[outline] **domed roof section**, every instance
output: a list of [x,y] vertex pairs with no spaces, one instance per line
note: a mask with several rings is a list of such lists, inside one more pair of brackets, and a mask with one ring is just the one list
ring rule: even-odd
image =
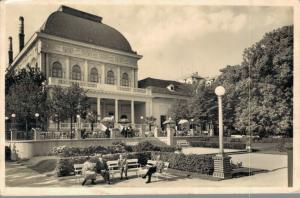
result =
[[98,16],[87,13],[71,8],[64,6],[62,6],[59,11],[54,12],[50,15],[41,29],[41,32],[60,37],[73,40],[87,43],[112,49],[124,51],[124,52],[135,53],[133,52],[129,43],[125,37],[118,31],[110,26],[106,25],[101,22],[102,18]]

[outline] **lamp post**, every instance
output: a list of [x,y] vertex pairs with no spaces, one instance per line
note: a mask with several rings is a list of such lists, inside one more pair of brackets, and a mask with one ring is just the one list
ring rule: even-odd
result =
[[144,117],[142,116],[140,116],[141,124],[140,133],[140,137],[144,137],[145,135],[143,127],[144,123]]
[[[8,125],[7,127],[7,122],[9,119],[9,117],[5,116],[5,131],[7,131]],[[7,132],[6,134],[6,139],[7,137]]]
[[13,133],[13,127],[15,127],[15,119],[16,115],[14,112],[11,116],[12,118],[13,124],[11,124],[11,129],[10,134],[11,132],[10,136],[11,134],[11,143],[12,145]]
[[194,136],[194,119],[192,117],[191,122],[192,128],[191,132],[191,136]]
[[218,112],[219,128],[219,153],[222,154],[224,153],[223,144],[223,118],[222,101],[222,97],[225,93],[225,91],[224,87],[220,86],[218,86],[215,90],[215,92],[218,98]]
[[217,88],[216,86],[215,92],[218,98],[218,108],[219,132],[219,154],[213,157],[214,161],[214,170],[213,177],[215,177],[223,179],[231,178],[232,176],[231,172],[230,157],[224,154],[223,143],[223,121],[222,102],[222,97],[225,93],[225,88],[222,86],[218,86]]
[[39,115],[39,113],[35,113],[36,122],[35,125],[36,125],[35,128],[37,128],[37,123]]

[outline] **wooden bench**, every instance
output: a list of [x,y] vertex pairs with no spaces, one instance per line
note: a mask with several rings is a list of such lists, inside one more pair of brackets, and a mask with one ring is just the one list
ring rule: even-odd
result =
[[187,140],[177,140],[177,145],[180,146],[190,146]]
[[[118,164],[118,160],[113,160],[115,161],[107,161],[107,166],[108,164],[109,172],[112,179],[116,173],[120,173],[121,169],[120,171]],[[136,172],[136,175],[139,175],[138,172],[140,169],[140,164],[138,163],[138,159],[127,159],[128,168],[127,172],[134,171]]]
[[[83,164],[74,164],[73,167],[74,167],[74,171],[75,177],[79,184],[81,182],[79,181],[83,178],[82,173]],[[96,163],[91,163],[95,166],[96,166]]]
[[[158,176],[161,176],[166,177],[167,175],[168,168],[169,166],[169,162],[163,162],[164,164],[164,166],[161,173],[160,172],[156,172],[152,175],[157,179],[155,180],[158,180]],[[158,162],[154,160],[148,160],[146,166],[148,168],[152,167],[153,166]],[[147,169],[141,169],[141,171],[139,171],[139,175],[144,174],[146,173]]]

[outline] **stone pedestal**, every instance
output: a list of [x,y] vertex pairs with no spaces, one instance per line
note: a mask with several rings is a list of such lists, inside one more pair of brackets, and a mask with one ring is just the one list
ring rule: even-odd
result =
[[166,129],[167,133],[167,145],[172,146],[174,146],[174,137],[175,129],[167,127],[169,128]]
[[214,168],[213,177],[224,179],[227,179],[232,178],[231,167],[230,161],[231,157],[228,156],[223,154],[217,154],[217,155],[213,157],[214,163]]
[[115,132],[114,129],[111,129],[110,132],[110,138],[113,138],[111,139],[115,138],[116,134],[116,130]]
[[81,138],[81,130],[77,129],[75,129],[75,139],[80,140]]
[[145,136],[145,132],[142,127],[140,128],[139,129],[140,137],[144,138]]
[[158,137],[158,128],[156,126],[154,129],[154,137]]

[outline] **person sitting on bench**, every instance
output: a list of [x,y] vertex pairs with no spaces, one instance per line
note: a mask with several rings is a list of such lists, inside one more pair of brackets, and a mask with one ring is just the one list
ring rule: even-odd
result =
[[100,173],[101,175],[104,179],[104,180],[106,183],[110,184],[110,182],[109,171],[108,166],[105,160],[104,161],[101,154],[99,154],[96,156],[100,159],[96,162],[96,171],[99,175]]
[[156,173],[154,172],[160,172],[161,174],[163,167],[164,169],[164,165],[163,161],[160,160],[160,155],[158,155],[156,159],[156,163],[152,165],[154,166],[150,167],[149,167],[145,175],[141,177],[145,179],[148,175],[148,178],[146,182],[146,183],[150,183],[151,182],[151,178],[152,174]]
[[95,167],[94,165],[91,161],[91,158],[89,157],[87,157],[87,161],[85,162],[84,162],[82,170],[82,174],[84,177],[84,181],[82,183],[83,186],[88,180],[90,180],[92,181],[91,184],[97,184],[95,183],[96,177]]

